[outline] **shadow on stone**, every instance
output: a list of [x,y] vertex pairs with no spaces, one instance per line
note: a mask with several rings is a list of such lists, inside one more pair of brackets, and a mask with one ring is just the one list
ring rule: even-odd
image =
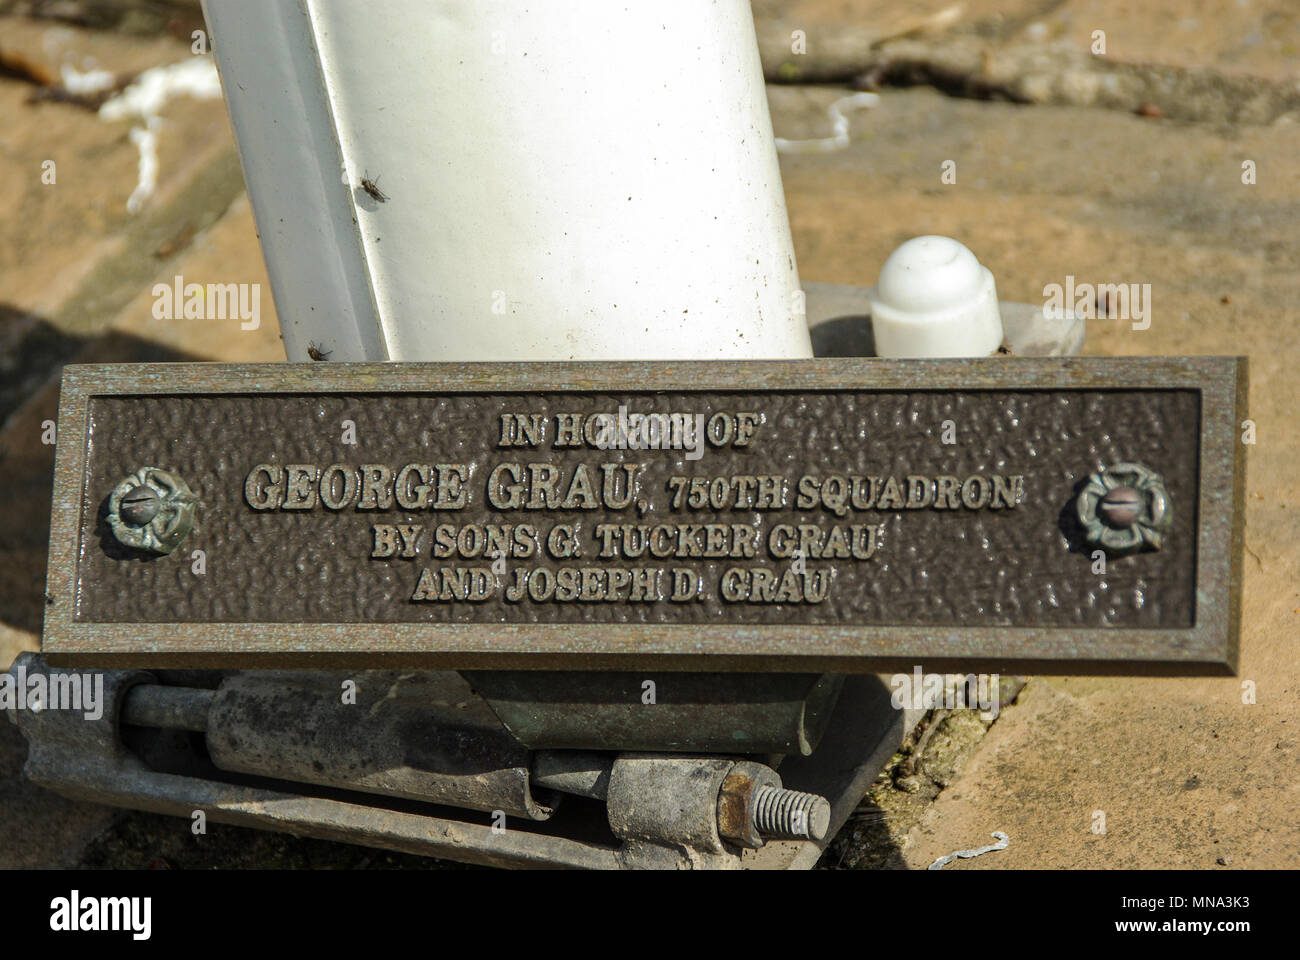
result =
[[815,357],[875,357],[874,338],[869,315],[836,316],[809,329]]

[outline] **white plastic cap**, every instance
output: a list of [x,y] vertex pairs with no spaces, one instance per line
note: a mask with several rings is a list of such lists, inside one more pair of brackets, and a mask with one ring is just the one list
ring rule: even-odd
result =
[[993,274],[982,266],[970,250],[956,240],[941,236],[921,236],[904,242],[887,258],[871,296],[873,329],[877,356],[890,358],[977,357],[993,355],[1003,341],[1003,332]]

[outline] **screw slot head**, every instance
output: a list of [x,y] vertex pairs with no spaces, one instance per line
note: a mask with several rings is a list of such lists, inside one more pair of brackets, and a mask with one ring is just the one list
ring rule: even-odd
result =
[[1108,492],[1098,503],[1098,516],[1110,527],[1120,529],[1131,526],[1138,518],[1142,504],[1142,498],[1138,491],[1129,486],[1120,486]]
[[162,501],[154,490],[145,486],[135,486],[122,497],[119,511],[122,519],[132,526],[141,527],[149,523],[158,513],[162,505]]

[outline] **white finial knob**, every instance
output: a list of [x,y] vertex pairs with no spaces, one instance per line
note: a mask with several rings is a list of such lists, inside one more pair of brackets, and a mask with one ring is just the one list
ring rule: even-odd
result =
[[1002,343],[1003,334],[994,277],[965,246],[951,238],[931,235],[914,238],[900,245],[886,260],[872,295],[872,322],[877,356],[892,358],[977,357],[992,355]]

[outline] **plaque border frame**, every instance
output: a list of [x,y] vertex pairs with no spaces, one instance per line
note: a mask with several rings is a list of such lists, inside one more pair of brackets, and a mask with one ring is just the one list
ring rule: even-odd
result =
[[[172,668],[488,668],[884,672],[905,671],[1099,675],[1235,675],[1238,660],[1244,508],[1244,448],[1237,433],[1246,414],[1247,364],[1245,357],[932,359],[928,360],[836,359],[752,361],[489,362],[475,363],[175,363],[70,365],[64,368],[59,406],[43,647],[47,662],[60,666]],[[912,391],[1172,389],[1200,394],[1195,616],[1192,628],[965,627],[836,625],[289,623],[86,623],[74,617],[87,462],[87,430],[92,398],[197,394],[505,392],[808,392],[901,389]]]

